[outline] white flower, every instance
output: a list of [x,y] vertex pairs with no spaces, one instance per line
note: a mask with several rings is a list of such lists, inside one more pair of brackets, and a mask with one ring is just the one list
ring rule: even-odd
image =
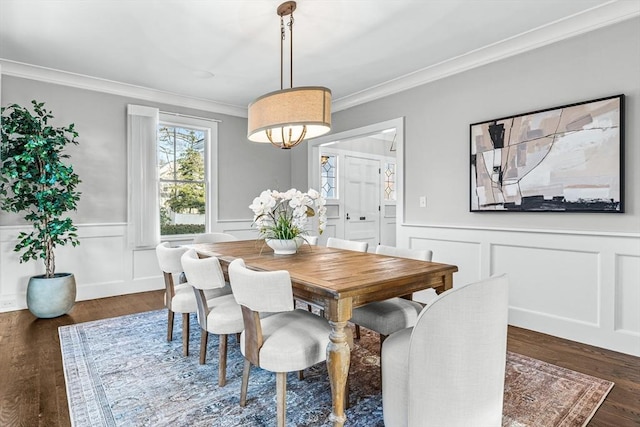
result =
[[309,197],[313,200],[320,198],[320,193],[317,191],[313,189],[309,189],[307,193]]
[[318,233],[322,233],[326,225],[326,201],[317,190],[310,189],[306,194],[293,188],[283,193],[275,190],[265,190],[257,197],[253,201],[249,207],[254,213],[254,224],[259,230],[263,238],[289,239],[309,232],[306,228],[309,224],[308,216],[318,216]]

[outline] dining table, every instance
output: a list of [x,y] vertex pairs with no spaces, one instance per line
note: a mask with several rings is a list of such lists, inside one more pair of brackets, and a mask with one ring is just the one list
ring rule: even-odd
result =
[[453,274],[458,270],[457,266],[442,263],[417,260],[304,244],[293,255],[275,255],[263,240],[242,240],[229,242],[192,244],[187,246],[195,249],[200,257],[217,257],[227,278],[228,265],[235,259],[242,258],[248,268],[258,271],[286,270],[290,273],[294,298],[311,303],[319,307],[331,326],[326,360],[332,396],[332,411],[329,417],[334,427],[343,426],[347,419],[345,414],[346,388],[350,362],[349,329],[347,325],[352,315],[353,309],[371,302],[397,297],[410,298],[414,292],[430,288],[440,293],[452,287]]

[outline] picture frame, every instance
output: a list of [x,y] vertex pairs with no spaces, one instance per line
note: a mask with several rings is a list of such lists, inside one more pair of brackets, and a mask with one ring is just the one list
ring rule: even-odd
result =
[[624,94],[556,107],[470,124],[470,212],[593,212],[624,213]]

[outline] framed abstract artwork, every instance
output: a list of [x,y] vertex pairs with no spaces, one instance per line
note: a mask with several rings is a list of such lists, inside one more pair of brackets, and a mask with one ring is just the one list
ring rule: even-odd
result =
[[571,212],[615,212],[620,213],[624,211],[623,160],[623,142],[624,94],[487,121],[470,125],[470,151],[471,155],[470,192],[470,211]]

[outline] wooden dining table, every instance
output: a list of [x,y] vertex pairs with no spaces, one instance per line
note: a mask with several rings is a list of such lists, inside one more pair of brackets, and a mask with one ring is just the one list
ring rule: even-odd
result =
[[327,364],[332,396],[332,411],[330,419],[334,426],[343,426],[346,421],[345,408],[345,390],[350,362],[350,350],[347,324],[351,317],[353,309],[371,302],[384,300],[393,297],[409,297],[414,292],[432,287],[439,293],[451,288],[453,273],[458,270],[457,266],[325,247],[304,245],[294,255],[276,255],[261,239],[230,242],[193,244],[188,246],[195,249],[201,257],[213,256],[218,257],[226,276],[228,266],[234,259],[242,258],[248,268],[259,271],[287,270],[291,277],[294,297],[315,304],[321,308],[331,327],[330,340],[327,349]]

